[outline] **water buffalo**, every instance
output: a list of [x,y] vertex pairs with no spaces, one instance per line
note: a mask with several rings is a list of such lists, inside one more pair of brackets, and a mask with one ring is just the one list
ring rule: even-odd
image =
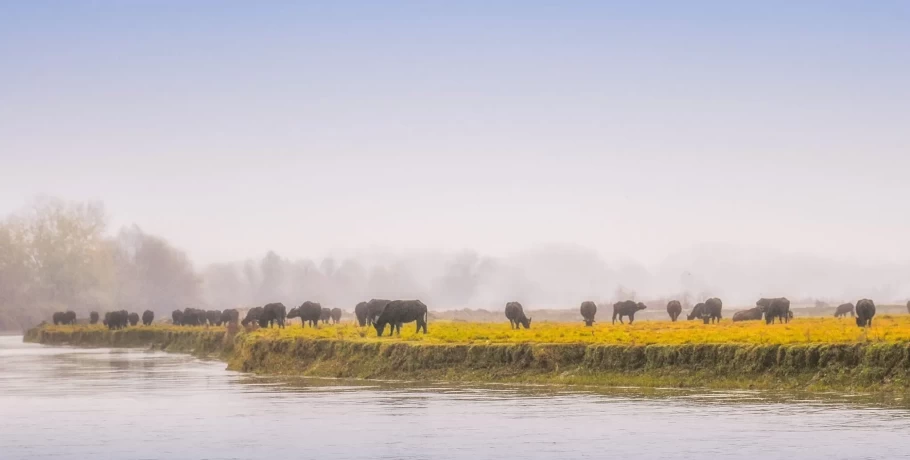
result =
[[693,308],[689,315],[687,315],[687,320],[701,319],[704,313],[705,307],[705,303],[697,303]]
[[220,324],[230,325],[231,324],[236,325],[239,320],[239,314],[238,310],[234,309],[226,309],[221,312]]
[[790,316],[790,301],[784,297],[779,298],[762,298],[756,302],[756,306],[762,308],[765,315],[765,320],[767,324],[773,324],[776,318],[781,323],[789,322]]
[[860,327],[871,327],[873,318],[876,312],[876,308],[874,302],[869,299],[862,299],[856,303],[855,311],[856,315],[856,324]]
[[300,318],[303,326],[305,327],[308,322],[312,327],[317,328],[322,312],[322,308],[320,304],[315,302],[307,301],[297,307],[291,309],[287,316],[288,319],[295,318]]
[[331,317],[331,309],[327,308],[322,308],[321,310],[320,317],[320,321],[322,321],[322,323],[326,324],[330,321]]
[[258,320],[259,326],[264,328],[269,327],[276,323],[279,328],[285,328],[285,321],[287,313],[286,307],[281,303],[271,303],[264,306],[261,315]]
[[129,315],[124,309],[119,311],[107,312],[105,315],[104,320],[107,327],[112,330],[126,328],[129,322]]
[[511,329],[520,329],[522,325],[526,329],[530,329],[531,318],[527,317],[523,311],[523,308],[521,304],[517,302],[508,302],[505,307],[505,316],[510,322]]
[[595,317],[597,310],[596,304],[592,301],[586,301],[581,304],[580,308],[580,312],[585,322],[585,326],[589,327],[592,326],[595,321]]
[[258,324],[259,320],[263,313],[263,307],[254,307],[248,311],[245,317],[241,322],[241,325],[246,326],[253,324]]
[[722,318],[722,301],[718,298],[711,298],[706,300],[704,310],[702,317],[705,325],[706,324],[717,322],[719,323]]
[[189,326],[200,326],[206,324],[206,314],[204,310],[193,308],[185,308],[183,312],[182,324]]
[[623,316],[628,316],[631,325],[634,321],[634,317],[636,312],[647,308],[642,302],[637,303],[628,299],[627,301],[621,301],[614,304],[612,321],[614,325],[617,318],[624,325]]
[[355,306],[354,313],[359,326],[363,327],[367,325],[368,309],[368,302],[360,302]]
[[333,324],[337,324],[340,322],[342,315],[343,311],[339,308],[333,308],[331,311],[331,319]]
[[416,321],[418,333],[422,329],[425,335],[427,331],[428,307],[419,300],[397,300],[388,303],[374,323],[374,327],[377,331],[377,335],[381,337],[387,324],[391,325],[390,335],[394,332],[400,333],[401,324]]
[[181,310],[174,310],[172,313],[172,323],[175,325],[182,325],[183,323],[183,311]]
[[151,325],[154,319],[154,314],[155,313],[150,310],[145,310],[142,316],[142,321],[143,325],[147,326]]
[[71,311],[64,312],[57,312],[52,315],[53,324],[58,325],[60,324],[65,325],[72,325],[76,324],[76,316],[75,312]]
[[391,301],[386,299],[371,299],[367,304],[367,325],[373,325],[384,309]]
[[89,324],[93,325],[97,324],[99,320],[99,314],[97,311],[93,311],[90,314]]
[[135,326],[139,323],[140,319],[139,314],[134,312],[128,314],[128,319],[130,326]]
[[207,310],[206,313],[206,319],[209,325],[221,326],[222,322],[222,312],[219,310]]
[[678,318],[682,312],[682,307],[680,302],[676,300],[671,300],[667,305],[667,312],[670,317],[672,322],[676,322]]
[[762,307],[756,307],[749,309],[735,312],[732,320],[733,322],[759,320],[761,320],[763,315],[763,311]]
[[845,316],[849,314],[851,317],[855,317],[854,309],[854,305],[851,303],[845,303],[838,306],[834,314],[835,317],[840,317]]

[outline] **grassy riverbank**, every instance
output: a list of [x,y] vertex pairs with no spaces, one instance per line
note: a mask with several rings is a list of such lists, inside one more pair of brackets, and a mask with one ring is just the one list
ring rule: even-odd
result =
[[390,379],[514,382],[532,383],[696,387],[882,391],[907,392],[910,384],[910,318],[877,318],[875,327],[868,331],[857,328],[850,319],[800,319],[788,325],[767,326],[756,322],[707,326],[690,322],[640,322],[633,326],[603,325],[591,329],[574,324],[535,324],[532,330],[511,331],[507,324],[433,323],[426,337],[407,326],[400,338],[377,338],[374,331],[349,324],[312,329],[292,328],[230,333],[223,328],[156,326],[110,331],[98,326],[44,326],[28,331],[24,340],[38,343],[89,346],[146,347],[211,356],[226,360],[230,369],[267,374]]

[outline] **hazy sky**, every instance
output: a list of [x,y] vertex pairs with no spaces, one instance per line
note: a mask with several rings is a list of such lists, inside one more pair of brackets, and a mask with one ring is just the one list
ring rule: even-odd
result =
[[544,243],[570,243],[652,264],[695,245],[720,243],[836,257],[894,261],[910,259],[910,2],[616,2],[376,2],[26,1],[0,3],[0,214],[16,210],[38,194],[104,201],[116,226],[137,222],[147,231],[163,235],[202,262],[252,257],[272,248],[290,257],[317,256],[330,251],[378,246],[403,250],[472,248],[489,254],[505,254]]

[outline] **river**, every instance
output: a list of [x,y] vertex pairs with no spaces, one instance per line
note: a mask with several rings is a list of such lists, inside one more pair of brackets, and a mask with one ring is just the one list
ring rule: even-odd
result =
[[0,459],[17,459],[317,459],[546,459],[609,458],[662,459],[873,459],[910,458],[910,410],[900,401],[881,401],[846,395],[779,395],[768,393],[617,389],[611,391],[519,386],[412,385],[407,383],[265,378],[227,371],[223,362],[199,360],[187,355],[129,349],[84,349],[23,344],[20,337],[0,337]]

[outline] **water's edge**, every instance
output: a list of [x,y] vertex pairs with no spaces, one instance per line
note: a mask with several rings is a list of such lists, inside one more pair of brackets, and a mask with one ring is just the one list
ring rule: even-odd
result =
[[576,344],[424,344],[395,341],[383,342],[353,342],[340,340],[291,338],[274,339],[245,333],[230,334],[222,328],[135,328],[113,331],[75,327],[69,328],[33,328],[26,332],[23,341],[43,344],[88,347],[142,347],[220,359],[227,362],[229,369],[260,374],[373,379],[395,379],[421,381],[512,382],[575,385],[662,387],[702,387],[720,389],[772,389],[825,390],[906,393],[910,382],[910,343],[773,345],[723,344],[671,345],[598,345]]

